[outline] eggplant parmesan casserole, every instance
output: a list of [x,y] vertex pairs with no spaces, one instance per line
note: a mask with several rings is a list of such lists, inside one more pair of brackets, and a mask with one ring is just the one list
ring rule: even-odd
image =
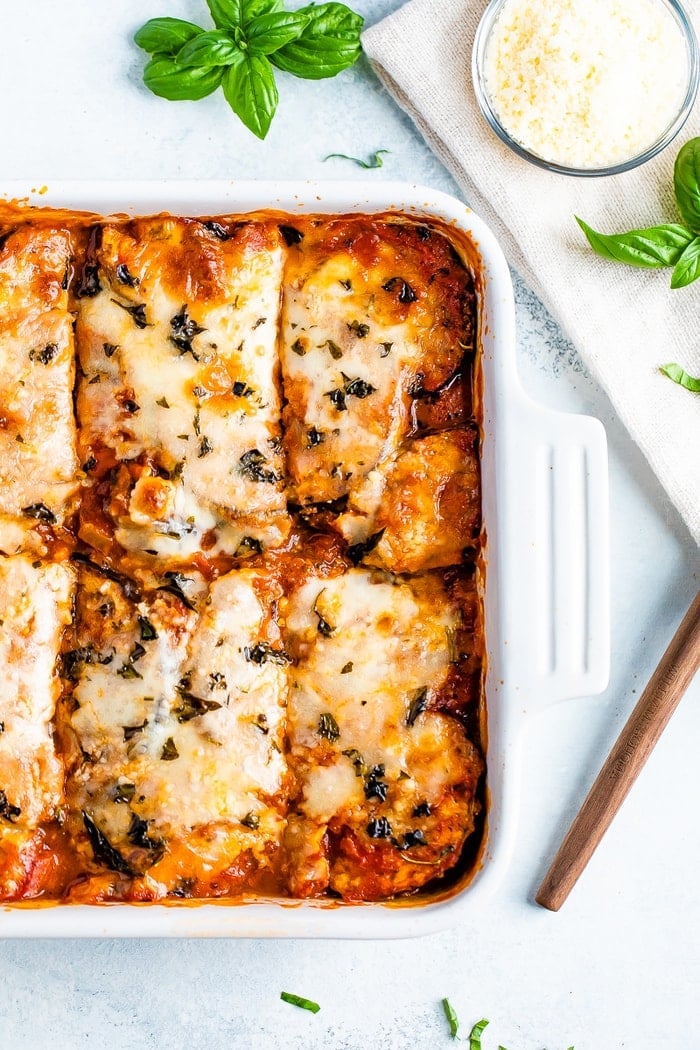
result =
[[0,225],[0,741],[0,900],[40,899],[85,903],[272,896],[377,901],[441,887],[474,864],[483,827],[483,646],[478,566],[481,542],[478,407],[473,395],[477,322],[475,280],[467,257],[448,230],[397,214],[293,217],[271,213],[201,219],[170,217],[111,219],[23,209]]

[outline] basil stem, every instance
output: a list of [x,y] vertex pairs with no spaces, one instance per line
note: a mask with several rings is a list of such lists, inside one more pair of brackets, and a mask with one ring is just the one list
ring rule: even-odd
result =
[[442,1005],[445,1016],[449,1026],[451,1038],[456,1039],[459,1027],[459,1021],[455,1011],[447,998],[442,998]]
[[619,234],[605,235],[594,230],[576,215],[576,220],[594,251],[602,257],[634,266],[646,268],[657,268],[675,265],[681,258],[687,248],[694,239],[693,233],[683,226],[676,224],[664,224]]
[[672,273],[670,285],[672,289],[682,288],[692,283],[700,277],[700,236],[693,239],[688,245],[677,262]]
[[365,161],[360,158],[339,153],[332,153],[323,158],[324,162],[330,159],[335,158],[344,159],[353,162],[363,169],[368,170],[380,168],[384,165],[381,155],[390,153],[389,149],[380,149],[375,151],[370,157],[368,161]]
[[692,392],[696,393],[700,393],[700,377],[693,377],[688,373],[679,365],[675,363],[671,363],[660,366],[660,371],[675,383]]
[[686,142],[679,152],[674,167],[674,190],[679,210],[684,220],[694,232],[700,233],[700,138],[696,137]]
[[306,998],[291,993],[283,992],[280,995],[280,999],[287,1003],[309,1011],[315,1014],[319,1012],[320,1008],[319,1004]]

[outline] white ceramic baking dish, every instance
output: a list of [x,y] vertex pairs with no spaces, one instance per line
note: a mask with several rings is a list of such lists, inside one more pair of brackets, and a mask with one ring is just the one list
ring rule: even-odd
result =
[[257,901],[251,903],[68,905],[17,905],[0,908],[0,936],[186,936],[383,938],[419,935],[443,929],[474,915],[497,885],[508,862],[516,826],[520,744],[527,719],[553,701],[601,692],[607,684],[609,661],[609,584],[606,438],[602,424],[593,418],[557,413],[538,407],[522,391],[516,373],[514,303],[508,266],[492,233],[468,207],[447,195],[415,185],[396,183],[169,182],[137,183],[62,183],[36,189],[26,184],[1,184],[0,194],[7,199],[27,198],[37,205],[84,209],[102,213],[213,215],[274,208],[291,214],[395,211],[444,222],[467,234],[476,248],[480,273],[480,340],[484,390],[482,467],[484,524],[487,533],[485,607],[487,662],[486,699],[488,714],[488,808],[487,835],[478,870],[470,881],[438,898],[399,904],[342,905],[335,902]]

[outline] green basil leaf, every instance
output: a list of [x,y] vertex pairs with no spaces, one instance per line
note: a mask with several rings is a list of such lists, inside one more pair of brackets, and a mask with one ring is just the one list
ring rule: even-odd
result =
[[300,39],[289,44],[273,54],[271,59],[276,67],[300,78],[313,80],[333,77],[355,63],[361,52],[360,45],[329,43],[309,43],[303,39],[303,33]]
[[182,69],[178,66],[175,59],[171,56],[156,54],[145,67],[143,75],[144,83],[156,95],[171,100],[198,100],[207,96],[217,89],[221,82],[222,68],[202,69],[193,68]]
[[469,1036],[469,1050],[482,1050],[481,1035],[490,1022],[486,1019],[482,1019],[473,1026]]
[[340,2],[327,2],[320,4],[312,3],[302,8],[298,9],[297,13],[308,14],[314,21],[314,35],[318,37],[322,35],[329,36],[339,39],[354,40],[363,27],[364,18]]
[[459,1027],[459,1021],[455,1011],[447,998],[443,998],[442,1003],[444,1014],[449,1026],[451,1038],[456,1039]]
[[332,153],[323,158],[324,162],[333,158],[345,159],[353,162],[363,169],[369,170],[383,167],[382,154],[387,154],[391,152],[387,149],[378,149],[370,157],[367,162],[359,158],[339,153]]
[[204,32],[201,28],[189,22],[180,19],[168,17],[153,18],[143,25],[135,34],[134,41],[141,48],[151,54],[160,53],[168,55],[175,55],[188,41]]
[[700,233],[700,138],[696,137],[686,142],[679,152],[674,167],[674,188],[679,210],[684,220],[694,232]]
[[278,104],[278,94],[272,67],[269,60],[265,56],[239,52],[235,62],[225,70],[222,84],[225,97],[233,110],[249,130],[261,139],[265,138]]
[[275,12],[258,16],[249,23],[246,30],[246,42],[249,50],[253,53],[267,55],[271,54],[300,36],[309,20],[307,15],[291,12]]
[[282,992],[280,995],[280,999],[288,1003],[309,1011],[315,1014],[319,1012],[320,1008],[319,1004],[311,1000],[292,993]]
[[688,390],[695,393],[700,393],[700,377],[694,377],[685,371],[682,367],[675,363],[671,363],[660,366],[660,371],[674,382]]
[[243,0],[242,9],[242,23],[245,29],[252,20],[260,16],[280,11],[284,8],[282,0]]
[[679,224],[666,224],[619,234],[606,235],[595,231],[580,218],[575,216],[577,222],[584,233],[594,251],[600,256],[630,265],[647,268],[656,268],[675,265],[693,240],[694,236],[692,232]]
[[181,68],[197,67],[209,69],[214,67],[227,65],[234,61],[239,49],[229,35],[222,30],[212,30],[202,33],[185,44],[176,56],[177,65]]
[[693,239],[682,254],[675,266],[672,274],[670,284],[672,289],[682,288],[692,283],[700,277],[700,236]]
[[230,29],[240,27],[242,20],[242,0],[207,0],[207,4],[209,8],[211,16],[215,24],[218,29]]
[[277,67],[304,79],[321,79],[333,76],[352,65],[361,54],[360,33],[365,20],[341,3],[331,2],[302,8],[297,12],[309,15],[309,22],[299,38],[274,53],[272,60]]

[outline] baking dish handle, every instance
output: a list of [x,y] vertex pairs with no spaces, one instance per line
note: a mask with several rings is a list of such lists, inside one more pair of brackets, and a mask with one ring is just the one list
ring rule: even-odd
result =
[[512,548],[506,554],[506,578],[520,578],[524,585],[518,588],[517,601],[507,611],[504,639],[518,639],[515,664],[526,711],[536,710],[560,700],[602,692],[608,684],[610,653],[608,484],[606,434],[601,422],[591,417],[553,412],[524,399],[512,422],[519,432],[511,435],[510,448],[515,449],[505,510],[518,526],[503,530]]

